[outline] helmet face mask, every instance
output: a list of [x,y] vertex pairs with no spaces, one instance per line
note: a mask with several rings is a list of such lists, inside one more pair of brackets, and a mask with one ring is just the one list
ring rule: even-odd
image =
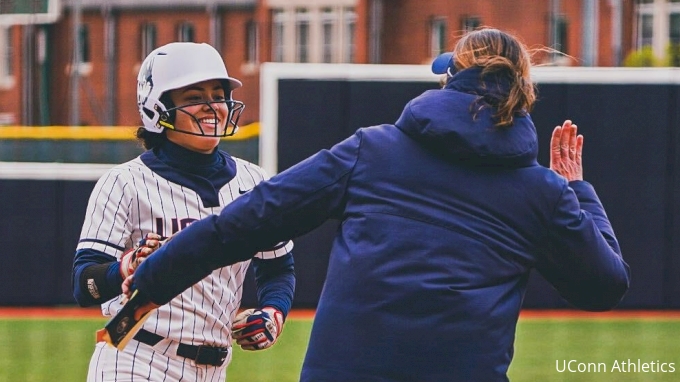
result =
[[[192,135],[212,137],[224,137],[234,135],[238,130],[238,121],[245,105],[240,101],[229,99],[215,101],[202,101],[185,104],[169,108],[160,113],[159,124],[164,127],[179,132]],[[197,117],[184,109],[186,108],[200,105],[202,106],[207,105],[211,110],[216,120],[212,132],[203,131],[201,124]],[[178,112],[183,113],[192,118],[199,131],[181,129],[174,124],[175,116]],[[222,103],[228,110],[225,127],[220,129],[218,120],[219,114],[216,108],[219,108]]]
[[[137,104],[144,129],[154,133],[160,133],[166,128],[172,129],[179,132],[202,136],[227,136],[232,135],[238,130],[238,121],[244,107],[244,103],[232,99],[232,90],[241,86],[241,82],[229,76],[221,56],[212,46],[202,43],[181,42],[168,44],[156,49],[147,56],[140,68],[137,80]],[[183,108],[193,105],[200,104],[208,105],[217,116],[216,111],[212,104],[225,103],[229,111],[225,128],[222,132],[215,128],[212,133],[208,134],[203,133],[199,123],[199,132],[176,129],[174,125],[174,117],[177,112],[185,112]],[[178,106],[164,104],[163,100],[168,98],[163,96],[169,91],[212,79],[221,80],[226,96],[224,100],[214,101],[203,101],[189,105],[185,104]]]

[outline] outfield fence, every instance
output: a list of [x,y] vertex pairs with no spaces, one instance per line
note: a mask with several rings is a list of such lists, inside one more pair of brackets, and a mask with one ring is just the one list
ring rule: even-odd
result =
[[[680,309],[680,149],[680,71],[676,69],[584,68],[543,68],[534,73],[540,97],[531,115],[538,129],[540,163],[547,165],[550,131],[565,119],[573,119],[585,137],[584,158],[585,178],[595,186],[618,236],[624,257],[632,269],[631,289],[620,305],[625,309]],[[132,137],[133,127],[38,127],[32,128],[0,127],[0,242],[2,266],[0,270],[0,305],[66,305],[74,303],[70,282],[71,264],[90,191],[99,175],[109,167],[138,155],[142,149]],[[233,138],[220,144],[233,154],[262,165],[272,174],[285,169],[319,149],[328,148],[363,126],[396,121],[405,103],[425,90],[437,88],[438,82],[426,66],[324,65],[292,65],[267,63],[262,66],[262,93],[261,122],[244,128]],[[298,280],[294,307],[315,307],[324,281],[329,252],[338,222],[331,221],[296,240],[295,253]],[[532,274],[524,304],[528,308],[552,309],[569,307],[538,274]],[[255,298],[250,275],[244,293],[244,304],[254,304]]]

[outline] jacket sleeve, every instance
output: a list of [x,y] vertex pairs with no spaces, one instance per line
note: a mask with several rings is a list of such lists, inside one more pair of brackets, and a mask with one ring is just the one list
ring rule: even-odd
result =
[[621,251],[613,230],[603,207],[592,186],[585,181],[574,181],[565,187],[555,209],[549,233],[549,252],[537,262],[537,270],[555,287],[562,297],[577,308],[592,311],[604,311],[614,308],[620,301],[629,287],[630,269],[621,256]]
[[135,287],[155,304],[164,304],[193,284],[199,281],[215,269],[251,258],[255,253],[308,232],[317,227],[330,218],[339,218],[344,211],[347,184],[358,157],[361,139],[360,132],[327,150],[323,150],[268,180],[260,183],[249,192],[235,200],[224,208],[219,215],[213,215],[193,223],[177,234],[167,243],[141,264],[135,273]]

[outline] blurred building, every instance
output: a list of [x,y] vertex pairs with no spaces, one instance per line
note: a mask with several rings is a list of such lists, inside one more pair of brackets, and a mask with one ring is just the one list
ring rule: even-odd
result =
[[364,64],[425,64],[440,52],[450,49],[462,32],[481,26],[491,26],[514,32],[530,46],[552,47],[565,54],[542,54],[537,60],[558,65],[619,66],[629,53],[648,46],[659,58],[680,41],[680,0],[275,0],[21,0],[0,2],[0,124],[37,125],[137,125],[139,120],[136,107],[136,74],[142,59],[156,47],[172,41],[208,42],[222,52],[230,74],[242,80],[245,85],[233,95],[247,106],[242,118],[243,125],[259,120],[259,67],[262,62],[357,63]]

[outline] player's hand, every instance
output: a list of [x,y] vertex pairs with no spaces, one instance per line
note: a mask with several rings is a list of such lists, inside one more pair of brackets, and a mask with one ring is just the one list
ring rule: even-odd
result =
[[[122,292],[123,296],[121,302],[124,306],[130,299],[135,289],[134,284],[134,274],[125,278],[122,284]],[[149,311],[159,307],[160,306],[150,301],[143,305],[135,311],[135,319],[139,320],[143,314]]]
[[583,135],[577,135],[577,126],[569,120],[565,120],[562,126],[558,126],[554,129],[551,139],[550,162],[550,168],[557,173],[565,177],[568,181],[583,180],[582,156],[583,142]]
[[130,299],[133,292],[135,288],[134,287],[134,275],[130,275],[124,279],[122,285],[121,284],[122,294],[123,296],[121,302],[123,305],[126,304],[129,299]]
[[277,340],[282,330],[284,321],[283,315],[279,310],[269,307],[265,307],[260,310],[252,309],[245,310],[236,316],[232,329],[232,334],[237,343],[244,350],[262,350],[271,347]]
[[136,246],[127,251],[122,255],[120,263],[120,273],[124,280],[133,273],[139,265],[143,261],[156,250],[161,247],[162,241],[161,243],[162,238],[160,235],[153,233],[148,233],[143,239],[138,242]]

